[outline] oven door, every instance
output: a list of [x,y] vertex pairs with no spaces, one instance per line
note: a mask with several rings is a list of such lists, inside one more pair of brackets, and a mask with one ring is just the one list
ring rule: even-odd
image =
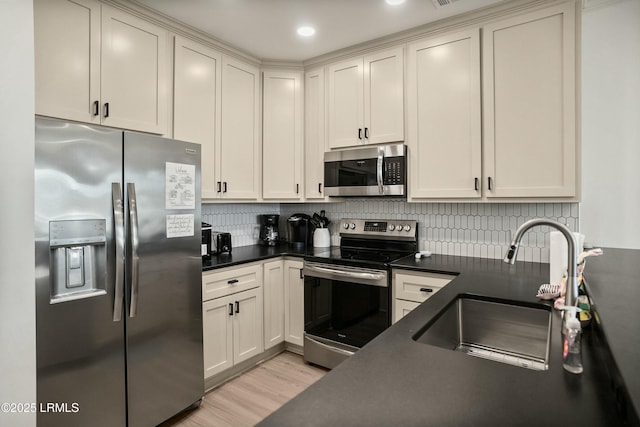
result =
[[385,270],[309,262],[305,261],[304,270],[304,316],[305,320],[304,357],[306,361],[330,368],[334,367],[378,335],[390,326],[390,297],[387,271]]

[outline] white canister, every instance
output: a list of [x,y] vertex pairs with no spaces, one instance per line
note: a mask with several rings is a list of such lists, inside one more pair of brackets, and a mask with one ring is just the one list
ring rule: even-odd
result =
[[[549,284],[559,284],[568,267],[568,246],[567,241],[563,234],[558,231],[550,231],[550,273]],[[577,244],[576,253],[576,257],[583,252],[584,242],[585,237],[582,233],[573,232]]]
[[330,234],[328,228],[316,228],[313,235],[313,247],[330,247],[331,243]]

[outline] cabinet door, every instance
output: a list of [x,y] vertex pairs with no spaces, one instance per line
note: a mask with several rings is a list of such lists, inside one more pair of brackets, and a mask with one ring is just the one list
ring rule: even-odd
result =
[[487,197],[570,197],[576,195],[575,76],[575,10],[572,2],[567,4],[541,10],[488,25],[483,30],[483,82],[485,162]]
[[328,118],[329,148],[336,148],[358,146],[364,142],[364,115],[363,108],[364,104],[363,91],[363,66],[362,57],[338,63],[329,67],[328,98]]
[[227,369],[233,366],[233,321],[234,301],[233,296],[229,296],[211,300],[203,303],[203,338],[204,368],[205,378],[210,377]]
[[304,321],[304,280],[301,273],[303,267],[303,263],[299,261],[286,260],[284,264],[285,272],[285,341],[291,343],[301,346],[303,345]]
[[263,199],[301,199],[303,191],[301,178],[302,174],[302,79],[300,73],[290,72],[264,71],[263,76],[263,182]]
[[35,70],[35,110],[36,114],[78,121],[100,123],[100,115],[95,113],[96,104],[100,99],[100,3],[93,0],[36,0],[34,4]]
[[305,161],[304,165],[305,199],[324,199],[324,162],[325,140],[325,79],[324,69],[320,68],[306,73],[304,93],[305,99],[305,132],[304,145]]
[[259,133],[259,70],[254,66],[223,56],[222,85],[222,122],[221,147],[219,155],[221,163],[221,179],[223,186],[222,197],[236,199],[257,199],[259,195],[261,171]]
[[481,194],[481,121],[479,28],[420,41],[408,45],[408,144],[411,152],[409,178],[409,197],[414,200],[422,198],[479,198]]
[[404,141],[404,135],[404,54],[403,47],[376,53],[364,57],[364,134],[366,143],[382,143]]
[[284,341],[284,281],[283,260],[268,262],[264,264],[264,283],[263,287],[264,301],[264,346],[265,350]]
[[221,101],[221,80],[222,58],[221,54],[190,40],[176,36],[174,42],[174,83],[173,106],[173,138],[201,144],[201,190],[203,199],[217,198],[215,155],[215,148],[220,139]]
[[161,134],[166,133],[168,88],[167,76],[168,66],[168,36],[167,31],[148,22],[111,7],[103,5],[102,12],[102,57],[101,90],[103,106],[103,125]]
[[395,299],[394,302],[393,319],[393,323],[395,323],[401,319],[412,311],[421,304],[417,302]]
[[244,361],[262,352],[264,348],[263,339],[263,300],[261,288],[258,288],[232,295],[234,300],[233,333],[233,355],[234,364]]

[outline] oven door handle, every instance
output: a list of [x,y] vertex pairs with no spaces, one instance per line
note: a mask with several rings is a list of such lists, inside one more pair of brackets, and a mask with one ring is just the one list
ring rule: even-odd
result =
[[381,147],[378,152],[377,163],[377,182],[380,196],[384,194],[384,189],[383,185],[384,183],[383,178],[384,156],[384,151]]
[[372,280],[379,280],[384,279],[385,275],[384,274],[380,274],[361,272],[346,271],[342,270],[323,267],[313,266],[308,265],[303,268],[309,271],[315,271],[321,273],[326,273],[347,278],[359,279]]

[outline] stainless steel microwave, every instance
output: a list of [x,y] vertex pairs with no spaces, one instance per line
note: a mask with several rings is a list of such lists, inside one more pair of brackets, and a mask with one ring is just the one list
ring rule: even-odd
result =
[[404,144],[395,144],[365,147],[356,149],[326,152],[324,156],[324,176],[325,194],[329,196],[406,196],[406,156],[407,150]]

